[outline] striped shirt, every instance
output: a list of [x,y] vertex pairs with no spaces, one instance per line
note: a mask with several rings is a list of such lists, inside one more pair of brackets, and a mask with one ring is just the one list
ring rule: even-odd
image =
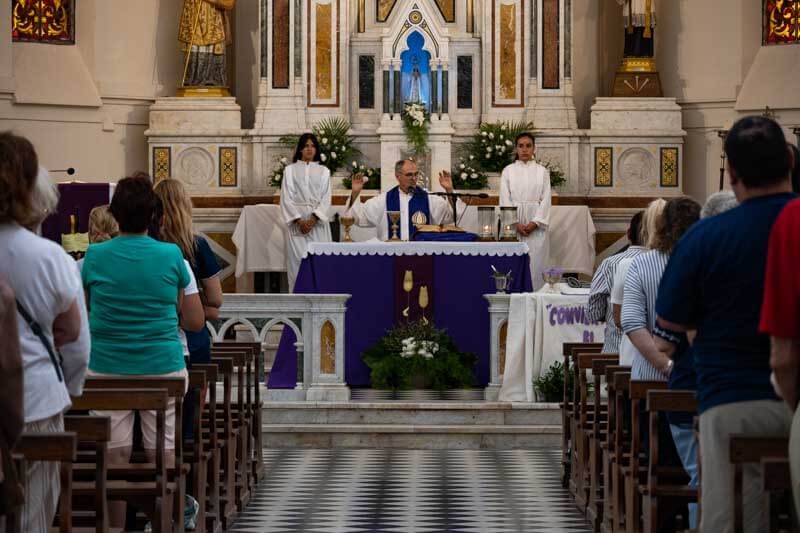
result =
[[597,321],[604,320],[606,324],[603,349],[603,353],[618,353],[623,333],[616,326],[613,319],[613,310],[609,300],[617,267],[622,260],[629,257],[634,257],[647,250],[642,246],[630,246],[628,249],[603,260],[596,272],[592,280],[587,309],[587,313],[589,320]]
[[[652,332],[656,323],[655,305],[660,281],[669,259],[669,255],[659,251],[651,250],[635,258],[631,264],[625,280],[624,293],[621,316],[623,330],[626,335],[643,327]],[[666,381],[667,377],[657,369],[638,352],[634,357],[631,372],[631,380],[641,380]]]

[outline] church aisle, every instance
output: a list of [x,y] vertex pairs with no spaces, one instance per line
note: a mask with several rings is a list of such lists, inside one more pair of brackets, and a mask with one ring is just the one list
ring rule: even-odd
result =
[[248,507],[230,530],[236,532],[467,532],[521,532],[575,533],[592,531],[559,483],[560,450],[554,449],[512,450],[305,450],[265,450],[265,472],[264,479]]

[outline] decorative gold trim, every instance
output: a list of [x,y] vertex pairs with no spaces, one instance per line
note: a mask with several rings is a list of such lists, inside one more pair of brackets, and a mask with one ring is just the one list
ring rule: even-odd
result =
[[334,326],[330,321],[326,321],[323,325],[320,331],[320,374],[336,374],[336,332]]
[[474,0],[467,0],[466,15],[467,18],[466,23],[466,31],[469,33],[474,33],[475,29],[474,10]]
[[366,0],[358,0],[358,32],[363,34],[366,30]]
[[679,153],[678,148],[672,147],[660,147],[660,185],[663,187],[679,187]]
[[179,87],[176,92],[177,97],[197,98],[208,97],[230,97],[231,95],[228,88],[219,86],[199,87],[193,87]]
[[595,147],[595,187],[613,187],[613,148],[609,147]]
[[237,147],[219,147],[219,187],[233,187],[237,186],[238,177],[237,160]]
[[171,174],[171,147],[153,147],[153,154],[152,158],[153,164],[153,168],[152,172],[153,178],[156,183],[162,180],[170,178]]
[[620,72],[648,72],[650,73],[657,72],[655,59],[648,57],[624,57],[620,68]]

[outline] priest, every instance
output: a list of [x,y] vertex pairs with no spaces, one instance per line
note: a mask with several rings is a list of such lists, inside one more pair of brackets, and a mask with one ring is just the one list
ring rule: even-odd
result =
[[[346,207],[354,218],[357,225],[364,227],[378,227],[378,238],[385,240],[390,236],[390,226],[387,211],[400,211],[400,239],[406,241],[411,239],[416,225],[454,223],[451,203],[444,198],[432,195],[416,185],[419,175],[417,164],[412,160],[404,159],[395,163],[395,176],[399,185],[363,203],[358,198],[363,188],[364,178],[360,175],[353,176],[352,191]],[[453,182],[449,172],[443,170],[439,175],[439,183],[446,192],[453,193]],[[465,205],[458,199],[456,208],[459,213],[464,211]]]

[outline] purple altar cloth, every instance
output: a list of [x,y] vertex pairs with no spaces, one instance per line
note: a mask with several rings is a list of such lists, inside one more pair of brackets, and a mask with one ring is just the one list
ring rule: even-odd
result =
[[[295,293],[328,293],[351,294],[345,317],[345,380],[348,386],[370,386],[370,371],[361,358],[361,353],[377,342],[394,323],[395,311],[395,289],[393,285],[395,264],[398,257],[393,256],[341,255],[310,255],[302,261],[295,285]],[[502,272],[512,271],[511,292],[528,292],[532,290],[528,255],[510,256],[469,256],[437,254],[433,256],[433,286],[430,290],[433,303],[435,325],[448,331],[461,350],[475,352],[479,359],[476,368],[476,383],[484,387],[490,380],[490,339],[488,303],[482,295],[495,292],[495,284],[491,274],[491,264]],[[295,388],[297,367],[294,332],[285,327],[267,385],[270,389]]]
[[59,183],[58,188],[60,196],[57,210],[44,221],[42,227],[42,236],[61,244],[61,233],[69,233],[69,216],[78,213],[78,226],[75,230],[79,233],[86,233],[88,229],[88,220],[91,209],[97,206],[110,203],[110,183]]

